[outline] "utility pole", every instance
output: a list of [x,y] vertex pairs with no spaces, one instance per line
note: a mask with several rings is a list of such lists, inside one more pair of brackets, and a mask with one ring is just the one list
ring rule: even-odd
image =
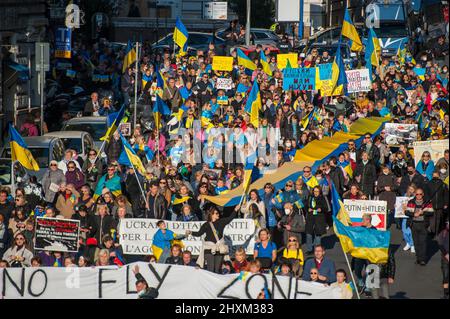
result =
[[251,0],[247,0],[247,4],[246,27],[246,31],[245,38],[246,46],[249,46],[250,44],[250,34],[251,22],[250,24],[251,16]]

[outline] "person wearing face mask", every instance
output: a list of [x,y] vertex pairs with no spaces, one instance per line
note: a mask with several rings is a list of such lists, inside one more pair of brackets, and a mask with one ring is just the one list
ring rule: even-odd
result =
[[430,232],[437,235],[442,229],[443,222],[444,218],[444,212],[447,212],[449,202],[448,197],[449,197],[448,186],[440,179],[439,172],[435,171],[432,175],[432,179],[426,184],[427,188],[427,193],[432,204],[434,212],[430,219]]
[[294,205],[290,202],[286,202],[284,205],[284,215],[280,220],[277,225],[278,229],[282,232],[283,236],[283,245],[287,247],[289,237],[296,237],[299,243],[301,243],[302,235],[301,235],[305,230],[305,222],[303,216],[297,213],[294,209]]
[[416,172],[415,167],[413,163],[408,163],[407,168],[407,175],[405,175],[401,178],[400,185],[398,190],[400,194],[405,194],[409,186],[412,184],[416,185],[418,187],[423,188],[425,185],[426,181],[424,177]]

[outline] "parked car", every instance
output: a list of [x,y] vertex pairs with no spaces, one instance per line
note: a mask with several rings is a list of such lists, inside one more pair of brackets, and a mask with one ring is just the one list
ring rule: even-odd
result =
[[12,194],[15,192],[16,188],[25,186],[25,183],[29,180],[29,176],[25,168],[17,161],[12,162],[10,158],[0,158],[0,188],[8,187]]
[[62,131],[81,131],[89,133],[93,140],[94,146],[97,150],[101,147],[102,141],[99,139],[104,136],[108,128],[107,123],[107,116],[102,116],[96,117],[95,115],[90,117],[81,117],[73,118],[67,121],[63,126]]
[[[194,53],[199,50],[207,51],[210,43],[215,43],[217,50],[225,50],[225,41],[221,38],[217,36],[213,37],[212,33],[189,32],[188,43],[187,41],[188,49],[188,53]],[[172,51],[174,46],[173,33],[170,33],[158,41],[152,44],[152,50],[157,51],[162,51],[167,50]]]
[[[247,46],[243,45],[239,45],[241,46],[236,46],[231,48],[230,51],[230,53],[236,49],[238,48],[240,49],[247,55],[252,52],[256,50],[256,46],[254,45]],[[262,45],[263,51],[264,51],[267,49],[271,50],[270,51],[270,55],[275,55],[280,53],[280,49],[277,47],[270,45]]]
[[[299,52],[303,52],[306,53],[312,45],[317,44],[330,45],[338,43],[340,38],[341,32],[341,26],[337,26],[320,31],[311,36],[307,39],[300,40],[300,44],[298,48],[297,48]],[[365,33],[365,29],[361,26],[355,24],[355,27],[362,41],[364,37]],[[342,36],[342,42],[348,43],[348,39]]]
[[[50,161],[55,160],[59,162],[63,159],[65,150],[64,143],[60,138],[51,136],[38,136],[34,137],[23,137],[24,141],[34,158],[38,164],[40,169],[38,172],[33,171],[29,171],[29,175],[35,175],[38,179],[38,180],[42,178],[46,170],[49,166]],[[3,149],[1,156],[3,158],[11,158],[11,150],[9,145]]]
[[[289,50],[293,47],[289,42],[288,44],[282,43],[281,38],[273,31],[269,29],[257,28],[251,28],[250,33],[251,45],[256,45],[258,44],[267,45],[279,48],[283,45],[287,45]],[[221,38],[225,39],[227,27],[219,30],[216,34]]]
[[89,150],[94,149],[94,142],[92,136],[88,132],[82,131],[58,131],[54,132],[50,132],[43,135],[48,136],[59,137],[63,142],[66,149],[74,149],[77,153],[83,160],[86,160]]

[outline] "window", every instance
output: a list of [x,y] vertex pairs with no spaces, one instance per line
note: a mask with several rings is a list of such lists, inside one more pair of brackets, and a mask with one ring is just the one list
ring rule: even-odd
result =
[[62,138],[63,143],[65,147],[65,149],[73,149],[78,153],[82,153],[82,140],[79,138]]
[[68,124],[64,129],[64,131],[83,131],[89,133],[93,138],[93,139],[98,141],[106,132],[107,131],[106,122],[104,123],[84,123]]
[[262,32],[253,32],[253,34],[254,38],[259,40],[260,39],[268,39],[270,38],[266,33]]
[[88,135],[84,135],[83,140],[84,153],[87,154],[89,151],[90,150],[94,148],[92,138]]

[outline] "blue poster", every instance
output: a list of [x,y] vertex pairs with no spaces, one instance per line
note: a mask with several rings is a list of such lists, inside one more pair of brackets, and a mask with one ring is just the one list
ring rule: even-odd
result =
[[56,32],[55,39],[55,57],[58,58],[71,58],[71,29],[69,28],[58,28]]
[[283,70],[283,90],[293,90],[295,91],[300,90],[304,90],[311,91],[309,90],[315,90],[316,68],[289,68]]
[[321,81],[326,80],[330,80],[332,77],[332,63],[327,63],[323,64],[319,64],[318,66],[319,70],[319,76]]

